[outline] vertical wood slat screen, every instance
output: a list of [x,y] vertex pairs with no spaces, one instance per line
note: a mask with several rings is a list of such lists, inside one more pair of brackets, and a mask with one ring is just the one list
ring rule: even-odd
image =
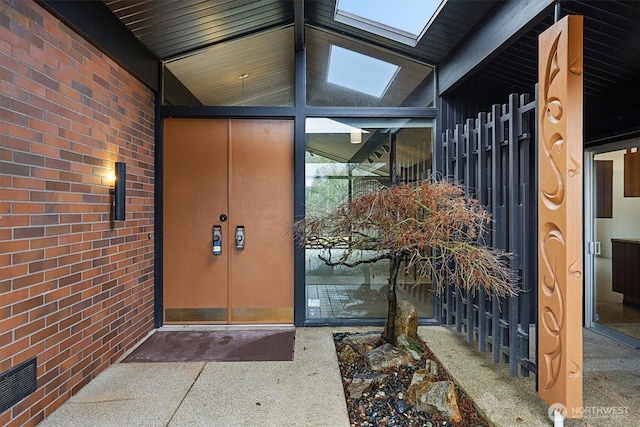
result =
[[442,297],[441,312],[442,322],[455,325],[458,333],[465,333],[468,342],[476,341],[479,353],[491,349],[493,362],[498,364],[502,358],[509,366],[510,374],[527,376],[532,372],[537,373],[535,351],[530,344],[535,341],[537,275],[536,246],[536,118],[537,102],[528,95],[511,94],[507,104],[493,106],[489,112],[479,113],[475,119],[469,119],[442,134],[441,164],[444,168],[442,175],[464,185],[469,193],[480,201],[493,215],[492,229],[485,238],[486,243],[516,254],[510,265],[521,277],[519,296],[505,298],[489,298],[482,288],[475,293],[470,291],[462,293],[448,286]]

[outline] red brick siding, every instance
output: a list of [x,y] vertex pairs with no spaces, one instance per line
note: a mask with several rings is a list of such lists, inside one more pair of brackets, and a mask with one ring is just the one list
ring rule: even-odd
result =
[[[0,415],[0,426],[31,426],[38,423],[150,331],[153,326],[154,216],[154,93],[114,62],[31,0],[0,1],[0,374],[34,356],[38,356],[38,391]],[[127,221],[111,222],[108,174],[117,160],[127,163]]]

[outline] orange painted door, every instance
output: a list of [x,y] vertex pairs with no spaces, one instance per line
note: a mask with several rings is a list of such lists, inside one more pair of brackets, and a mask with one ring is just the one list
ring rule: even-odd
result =
[[[166,119],[164,123],[163,260],[164,320],[166,324],[226,323],[293,323],[293,240],[289,231],[293,218],[293,125],[289,120]],[[219,255],[213,253],[213,226],[219,226],[222,237]],[[243,238],[244,246],[236,244],[236,229],[244,230]]]

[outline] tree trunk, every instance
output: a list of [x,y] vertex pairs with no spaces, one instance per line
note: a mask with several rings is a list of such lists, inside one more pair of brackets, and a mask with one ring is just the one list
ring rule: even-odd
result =
[[391,259],[389,281],[389,285],[387,293],[388,305],[387,316],[382,338],[388,343],[394,345],[396,344],[395,323],[397,308],[397,296],[396,292],[397,282],[397,278],[399,271],[402,258],[402,253],[398,254],[395,254]]

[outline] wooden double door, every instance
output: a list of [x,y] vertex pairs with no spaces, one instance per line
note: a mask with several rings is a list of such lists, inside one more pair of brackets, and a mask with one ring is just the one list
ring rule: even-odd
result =
[[293,239],[290,231],[293,220],[293,121],[282,120],[207,119],[164,119],[163,207],[163,300],[164,323],[169,324],[229,323],[293,323]]

